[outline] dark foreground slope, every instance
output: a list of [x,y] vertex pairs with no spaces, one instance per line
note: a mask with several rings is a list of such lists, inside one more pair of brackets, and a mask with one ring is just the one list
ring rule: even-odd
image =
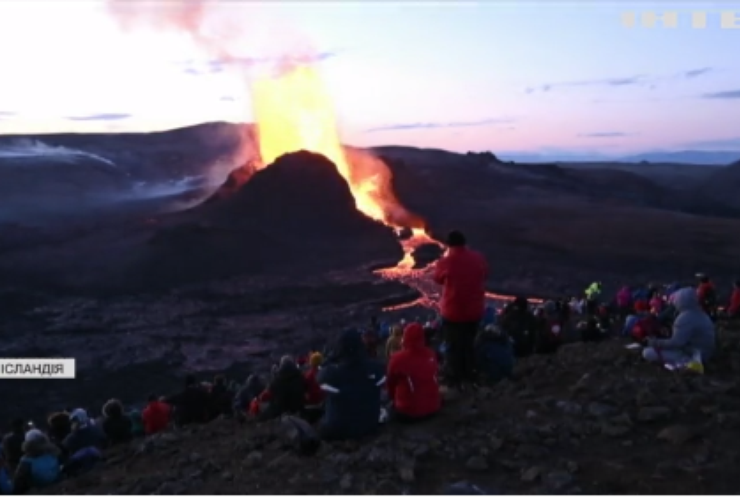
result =
[[385,426],[378,437],[354,443],[325,444],[314,457],[299,457],[290,450],[289,433],[279,423],[243,426],[230,421],[218,421],[203,427],[159,435],[113,452],[103,470],[57,486],[51,491],[72,494],[379,494],[423,495],[444,493],[451,484],[464,480],[482,487],[489,494],[724,494],[736,492],[734,476],[740,456],[740,416],[737,337],[725,337],[723,351],[714,370],[704,377],[678,375],[642,362],[635,351],[626,350],[620,342],[568,345],[552,357],[539,356],[524,360],[517,366],[516,378],[464,399],[447,395],[442,412],[436,419],[416,426]]
[[402,253],[392,230],[367,218],[356,209],[349,187],[331,162],[320,156],[304,152],[286,155],[269,167],[257,173],[234,194],[178,214],[166,215],[145,222],[98,226],[88,231],[59,228],[53,235],[30,237],[29,242],[7,245],[0,259],[0,276],[5,284],[88,291],[136,292],[171,289],[177,286],[242,275],[258,275],[318,274],[325,271],[353,268],[374,263],[400,260]]

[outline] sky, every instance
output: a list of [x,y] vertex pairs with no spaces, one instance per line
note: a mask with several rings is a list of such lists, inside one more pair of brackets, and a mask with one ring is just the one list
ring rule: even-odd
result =
[[[121,29],[100,0],[3,0],[0,4],[0,134],[74,132],[153,131],[217,120],[251,122],[251,102],[244,75],[256,60],[273,57],[297,45],[310,46],[334,104],[343,141],[357,146],[407,145],[463,151],[473,150],[626,154],[646,151],[691,149],[740,150],[740,40],[740,2],[632,2],[499,0],[422,2],[367,0],[355,3],[347,0],[272,2],[268,5],[252,0],[221,2],[215,30],[228,40],[230,60],[203,52],[187,37],[170,32]],[[622,22],[623,12],[678,11],[680,22],[678,28],[626,28]],[[707,28],[691,29],[690,13],[708,11]],[[720,11],[736,13],[738,29],[721,29]]]

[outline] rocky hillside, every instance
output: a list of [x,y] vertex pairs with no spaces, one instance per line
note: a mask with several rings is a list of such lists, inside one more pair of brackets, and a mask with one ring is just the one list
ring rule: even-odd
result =
[[53,491],[70,494],[230,494],[243,493],[284,494],[418,494],[451,493],[450,486],[462,482],[476,485],[490,494],[723,494],[735,492],[734,474],[740,457],[740,384],[737,379],[740,351],[735,335],[724,337],[722,356],[709,374],[700,377],[673,373],[644,363],[618,341],[593,345],[573,343],[554,356],[530,358],[517,365],[516,378],[463,399],[447,392],[443,411],[437,419],[418,426],[385,426],[378,437],[359,442],[324,444],[314,457],[301,457],[292,450],[291,432],[278,422],[261,425],[240,425],[224,419],[203,427],[160,435],[111,453],[104,469],[80,479],[62,483]]

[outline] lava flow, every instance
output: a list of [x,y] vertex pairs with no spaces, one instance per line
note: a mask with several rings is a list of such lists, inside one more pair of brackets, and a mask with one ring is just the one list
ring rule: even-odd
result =
[[[272,66],[273,72],[245,79],[250,85],[254,116],[256,123],[256,140],[260,158],[255,164],[258,169],[266,167],[284,154],[305,150],[324,155],[333,162],[350,187],[357,209],[369,217],[396,229],[412,228],[412,236],[401,241],[405,256],[395,267],[378,271],[382,277],[400,280],[418,290],[424,297],[417,303],[433,307],[440,291],[430,277],[431,267],[414,269],[413,251],[424,243],[438,243],[425,233],[423,220],[406,210],[397,199],[392,188],[392,175],[387,165],[380,159],[364,151],[352,150],[350,158],[340,140],[330,98],[314,65],[315,59],[302,53],[296,56],[291,52]],[[239,55],[240,36],[244,30],[223,8],[222,3],[203,0],[192,0],[162,4],[150,4],[117,0],[107,0],[106,5],[111,16],[124,29],[153,29],[158,33],[175,32],[186,35],[204,52],[225,62],[244,62]],[[490,298],[501,299],[505,296],[490,294]],[[226,25],[217,24],[219,20],[232,21]]]

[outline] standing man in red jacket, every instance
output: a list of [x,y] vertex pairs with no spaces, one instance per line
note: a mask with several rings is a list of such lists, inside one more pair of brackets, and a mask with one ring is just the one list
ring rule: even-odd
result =
[[485,308],[485,285],[488,275],[488,265],[482,254],[467,248],[465,235],[458,231],[452,231],[448,236],[447,241],[448,253],[436,263],[434,281],[444,287],[440,307],[447,344],[447,363],[450,379],[455,386],[462,389],[466,383],[475,384],[476,380],[474,343],[479,323],[483,316]]

